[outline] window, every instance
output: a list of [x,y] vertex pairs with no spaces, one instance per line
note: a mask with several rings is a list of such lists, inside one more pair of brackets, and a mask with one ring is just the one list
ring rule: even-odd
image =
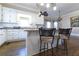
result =
[[17,17],[19,25],[23,27],[29,27],[31,23],[31,16],[30,15],[22,14],[18,13]]
[[46,28],[51,28],[51,23],[52,22],[48,21],[46,23]]
[[56,20],[54,23],[54,28],[58,29],[58,22]]

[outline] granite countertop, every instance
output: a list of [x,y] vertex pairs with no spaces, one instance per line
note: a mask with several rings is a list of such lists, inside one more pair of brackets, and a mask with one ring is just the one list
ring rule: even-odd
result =
[[0,29],[23,29],[20,27],[0,27]]
[[23,30],[25,31],[38,31],[40,29],[36,28],[29,28],[27,29]]
[[25,31],[30,30],[38,30],[38,28],[34,28],[28,27],[0,27],[0,29],[25,29]]

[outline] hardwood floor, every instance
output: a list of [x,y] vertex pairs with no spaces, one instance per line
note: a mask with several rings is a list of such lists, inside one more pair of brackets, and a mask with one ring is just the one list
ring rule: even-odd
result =
[[[79,37],[71,36],[71,37],[68,43],[68,56],[79,56]],[[58,52],[56,52],[56,48],[54,48],[54,51],[53,56],[65,56],[65,51],[61,49],[60,48]],[[52,56],[51,49],[49,49],[48,52],[46,50],[45,56]],[[37,56],[41,56],[39,55],[44,56],[44,52],[34,55]],[[60,47],[61,47],[61,46],[60,45]]]
[[[13,42],[8,44],[4,44],[1,48],[0,46],[0,56],[26,56],[26,51],[27,53],[26,48],[26,42],[24,41],[20,41],[18,42]],[[69,41],[68,48],[68,56],[79,56],[79,37],[72,36]],[[53,56],[65,56],[64,50],[59,49],[59,51],[57,53],[55,48],[54,47],[54,52]],[[51,50],[52,49],[48,50],[49,51],[45,53],[46,56],[52,56]],[[44,56],[44,53],[44,52],[39,54],[33,55],[36,56],[41,56],[39,55]]]
[[0,56],[25,56],[26,54],[26,44],[25,46],[26,42],[24,41],[16,41],[18,42],[13,42],[6,44],[6,43],[2,46],[0,48]]

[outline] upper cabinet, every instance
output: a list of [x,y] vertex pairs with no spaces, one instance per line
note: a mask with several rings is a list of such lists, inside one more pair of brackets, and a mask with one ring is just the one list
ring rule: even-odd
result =
[[3,7],[3,22],[14,23],[16,23],[16,10],[11,8]]
[[1,19],[2,11],[2,6],[0,4],[0,21],[1,23]]

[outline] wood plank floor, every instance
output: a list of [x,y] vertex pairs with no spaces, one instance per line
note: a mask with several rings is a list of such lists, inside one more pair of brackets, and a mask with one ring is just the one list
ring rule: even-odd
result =
[[4,44],[4,45],[0,47],[0,56],[25,56],[26,54],[26,47],[25,43],[27,42],[23,41],[18,41],[16,42],[12,42],[8,44]]
[[[26,48],[26,42],[24,41],[20,41],[18,42],[13,42],[8,44],[4,44],[1,48],[0,46],[0,56],[26,56],[26,51],[27,53]],[[68,51],[68,55],[71,56],[79,56],[79,37],[75,37],[73,35],[69,41],[68,48],[69,48]],[[54,49],[54,56],[65,56],[64,50],[61,50],[61,49],[57,52],[56,53],[56,49]],[[49,51],[45,53],[45,55],[48,56],[52,56],[51,51],[52,50],[47,50]],[[40,55],[44,56],[44,54],[44,53],[41,53],[34,56],[40,56]]]
[[[71,36],[71,37],[68,43],[69,43],[68,46],[68,56],[79,56],[79,37]],[[54,51],[53,56],[65,56],[65,51],[61,49],[60,48],[58,52],[57,53],[55,48],[54,47]],[[52,49],[48,50],[48,53],[46,50],[45,56],[52,56],[51,50]],[[37,56],[41,56],[39,55],[44,56],[44,52],[34,55]]]

